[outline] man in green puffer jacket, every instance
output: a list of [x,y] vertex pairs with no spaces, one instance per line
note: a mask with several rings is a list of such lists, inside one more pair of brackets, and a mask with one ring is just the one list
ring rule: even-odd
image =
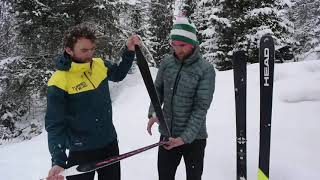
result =
[[[196,33],[196,29],[193,23],[188,18],[180,17],[173,23],[173,28],[170,34],[170,43],[174,51],[172,55],[165,57],[160,66],[155,82],[156,89],[161,103],[163,105],[163,109],[165,120],[169,126],[171,137],[169,137],[169,133],[166,131],[165,124],[160,124],[159,129],[162,138],[167,138],[169,140],[165,146],[159,147],[158,158],[158,168],[159,180],[174,180],[177,167],[182,157],[184,158],[188,180],[200,180],[203,172],[203,162],[207,136],[206,119],[206,115],[212,101],[215,85],[215,71],[213,66],[202,58],[200,54]],[[147,130],[151,135],[151,128],[154,123],[158,121],[152,105],[150,105],[148,117],[149,119]]]
[[[61,180],[64,178],[58,174],[64,170],[64,169],[75,165],[105,159],[112,156],[118,155],[119,151],[116,131],[112,121],[112,107],[109,90],[108,81],[120,81],[125,78],[131,66],[134,59],[134,46],[140,43],[138,36],[133,36],[128,39],[127,45],[122,54],[122,60],[119,65],[110,63],[99,58],[93,58],[96,37],[93,30],[84,25],[77,25],[66,32],[64,38],[64,54],[57,58],[56,65],[57,69],[48,82],[47,109],[45,119],[45,127],[48,133],[48,143],[49,149],[52,159],[52,167],[49,172],[48,180]],[[105,179],[112,180],[120,180],[120,163],[116,163],[110,166],[97,170],[99,180]],[[95,172],[91,172],[83,174],[69,177],[66,180],[93,180]],[[69,149],[69,156],[66,155],[66,149]]]

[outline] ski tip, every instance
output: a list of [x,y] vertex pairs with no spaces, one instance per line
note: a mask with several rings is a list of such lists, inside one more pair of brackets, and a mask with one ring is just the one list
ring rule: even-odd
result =
[[240,61],[242,62],[246,62],[246,52],[241,50],[239,51],[234,52],[232,58],[232,62],[233,66],[237,66],[237,63],[238,65]]
[[263,42],[264,43],[269,41],[273,42],[273,39],[271,34],[265,34],[267,35],[263,35],[261,38],[260,43]]

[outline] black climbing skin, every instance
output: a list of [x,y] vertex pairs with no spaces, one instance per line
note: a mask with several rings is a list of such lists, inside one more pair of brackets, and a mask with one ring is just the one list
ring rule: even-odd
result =
[[168,125],[164,118],[163,112],[161,106],[155,87],[153,81],[147,62],[138,45],[136,45],[135,48],[136,55],[137,61],[138,66],[144,81],[146,87],[153,106],[158,119],[160,124],[165,124],[166,129],[170,137],[171,137],[171,133]]

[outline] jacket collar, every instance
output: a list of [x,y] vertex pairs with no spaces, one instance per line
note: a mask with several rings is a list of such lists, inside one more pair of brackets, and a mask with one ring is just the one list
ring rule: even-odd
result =
[[92,67],[92,63],[93,61],[86,63],[77,63],[71,60],[70,54],[69,56],[65,51],[64,54],[60,55],[59,54],[56,58],[55,56],[55,61],[56,69],[59,70],[63,71],[78,72],[83,72],[90,71]]
[[86,72],[91,70],[92,65],[92,61],[87,63],[77,63],[72,61],[71,66],[69,70],[71,72],[82,72],[80,73]]

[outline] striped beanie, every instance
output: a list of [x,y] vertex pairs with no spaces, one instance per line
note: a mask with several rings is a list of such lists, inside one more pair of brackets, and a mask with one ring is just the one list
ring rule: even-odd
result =
[[184,17],[179,17],[174,21],[173,26],[173,27],[170,33],[170,40],[175,41],[181,41],[190,44],[194,45],[192,46],[197,46],[199,43],[196,36],[196,28],[195,26],[188,18]]

